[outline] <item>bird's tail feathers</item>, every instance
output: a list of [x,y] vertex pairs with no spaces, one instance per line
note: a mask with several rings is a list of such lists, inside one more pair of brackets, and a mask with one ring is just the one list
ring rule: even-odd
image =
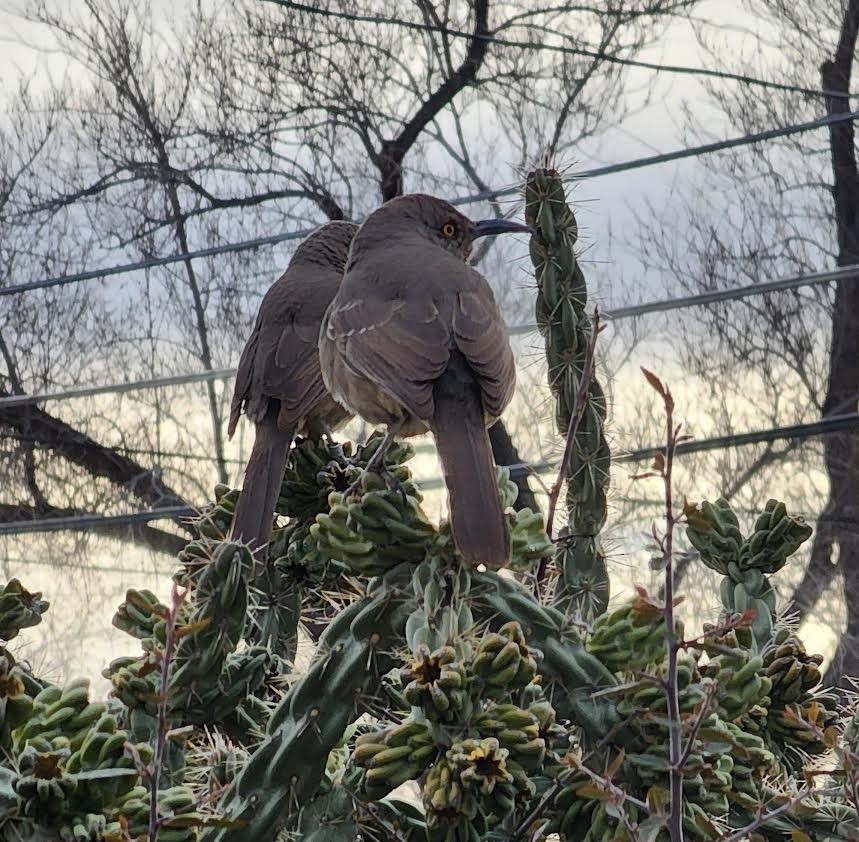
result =
[[496,470],[478,386],[470,369],[461,354],[455,353],[448,368],[435,385],[434,394],[435,410],[431,426],[435,438],[449,497],[449,518],[454,541],[461,555],[472,564],[482,564],[491,569],[499,569],[508,564],[511,552],[511,541],[496,479]]
[[267,413],[263,420],[256,425],[254,445],[246,469],[243,487],[237,503],[231,531],[231,537],[249,544],[258,557],[270,541],[276,504],[279,494],[287,454],[293,438],[294,430],[282,431],[277,427],[277,409],[272,407]]

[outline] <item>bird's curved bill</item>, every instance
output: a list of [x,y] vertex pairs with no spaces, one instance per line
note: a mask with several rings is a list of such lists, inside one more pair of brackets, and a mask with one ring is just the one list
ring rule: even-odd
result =
[[526,225],[507,219],[488,219],[475,222],[471,234],[472,238],[507,233],[533,233],[531,228]]

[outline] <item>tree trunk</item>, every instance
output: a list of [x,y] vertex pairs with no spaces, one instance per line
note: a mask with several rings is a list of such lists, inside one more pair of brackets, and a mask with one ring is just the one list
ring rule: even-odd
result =
[[[832,570],[831,553],[837,548],[837,565],[842,575],[847,616],[847,624],[827,675],[830,682],[845,684],[847,676],[859,676],[859,460],[859,437],[854,430],[829,434],[825,439],[825,463],[830,483],[829,499],[820,523],[812,566],[815,571]],[[823,410],[823,417],[856,410],[859,403],[859,278],[837,282],[831,337],[829,379]],[[859,171],[856,160],[854,124],[849,120],[828,127],[833,174],[833,193],[840,266],[859,264]],[[859,0],[850,0],[845,10],[835,57],[821,66],[822,88],[847,94],[850,89],[851,68],[859,32]],[[845,97],[827,97],[827,113],[833,115],[850,111],[850,99]]]

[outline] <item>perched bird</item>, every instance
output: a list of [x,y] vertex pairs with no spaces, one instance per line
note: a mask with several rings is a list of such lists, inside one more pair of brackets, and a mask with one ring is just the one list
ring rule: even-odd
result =
[[235,383],[227,434],[232,437],[242,410],[255,423],[255,437],[232,527],[232,537],[248,542],[258,554],[270,541],[274,514],[287,454],[294,436],[328,433],[351,416],[326,390],[321,374],[318,351],[318,335],[325,311],[337,292],[343,273],[350,244],[357,229],[354,223],[337,221],[323,225],[302,241],[296,250],[285,273],[273,284],[262,299],[254,328],[241,356]]
[[474,240],[484,235],[531,231],[526,226],[506,220],[471,221],[447,202],[420,193],[393,198],[366,218],[354,238],[342,283],[326,314],[319,340],[322,375],[331,394],[351,411],[371,423],[387,425],[387,434],[369,467],[384,472],[383,451],[397,436],[414,436],[430,430],[434,435],[448,491],[451,529],[459,552],[472,563],[498,569],[510,560],[510,538],[500,501],[487,426],[499,417],[513,395],[515,380],[514,360],[502,316],[487,280],[466,263]]

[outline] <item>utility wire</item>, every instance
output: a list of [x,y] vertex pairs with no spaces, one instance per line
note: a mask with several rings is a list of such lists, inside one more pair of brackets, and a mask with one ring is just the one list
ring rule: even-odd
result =
[[[603,318],[616,321],[656,313],[737,300],[752,296],[843,280],[855,280],[859,274],[859,265],[843,267],[761,283],[626,306],[603,312]],[[161,387],[229,379],[235,375],[236,369],[221,369],[157,378],[29,395],[13,395],[0,397],[0,408],[31,405],[48,401],[58,401],[104,394],[116,394]],[[538,328],[536,322],[508,326],[509,335],[520,335],[530,333]]]
[[118,394],[167,386],[177,386],[209,381],[231,379],[235,374],[237,369],[231,368],[140,380],[98,386],[84,387],[57,392],[28,395],[12,395],[0,397],[0,407],[13,407],[30,405],[47,401],[55,401],[109,394]]
[[0,564],[10,566],[17,571],[22,566],[44,566],[65,571],[80,571],[94,573],[115,573],[139,576],[150,576],[154,574],[161,576],[172,576],[176,568],[169,570],[158,570],[138,568],[126,568],[119,566],[97,565],[86,563],[73,564],[66,561],[57,561],[40,559],[1,557]]
[[[575,174],[576,179],[591,179],[698,156],[807,132],[843,122],[853,121],[859,118],[859,110],[829,115],[810,121],[762,131],[724,140],[676,150],[672,152],[643,157],[591,169]],[[521,185],[479,192],[450,202],[456,205],[468,204],[500,198],[521,192]]]
[[[751,296],[845,280],[859,280],[859,264],[824,271],[726,289],[711,291],[621,307],[611,310],[600,311],[604,319],[617,321],[649,314],[744,299]],[[511,335],[525,334],[538,329],[536,323],[509,326],[508,331]]]
[[18,522],[0,524],[0,535],[39,533],[71,529],[84,530],[96,527],[120,526],[151,522],[158,520],[194,517],[199,513],[191,507],[174,506],[117,515],[85,515],[51,518],[41,518]]
[[246,240],[192,251],[182,254],[176,254],[98,269],[85,271],[68,275],[52,277],[37,281],[0,288],[0,297],[36,290],[60,286],[162,266],[190,259],[202,258],[231,252],[249,250],[290,240],[302,239],[316,229],[305,229]]
[[428,23],[383,16],[371,15],[321,8],[292,0],[268,0],[277,5],[319,16],[330,17],[354,22],[395,26],[416,31],[436,33],[469,41],[473,40],[495,45],[539,52],[551,52],[597,59],[608,63],[674,74],[698,76],[735,81],[748,85],[817,97],[847,98],[859,96],[839,91],[812,88],[762,79],[751,75],[700,67],[659,63],[627,58],[587,48],[548,44],[543,42],[505,39],[492,34],[476,33]]
[[[775,427],[767,429],[683,442],[677,445],[676,451],[677,455],[715,450],[786,439],[803,439],[859,427],[859,413],[850,413],[826,418],[813,422]],[[69,529],[85,529],[102,526],[118,526],[159,520],[192,517],[197,516],[197,511],[191,507],[165,507],[151,510],[109,516],[93,515],[35,519],[23,522],[0,524],[0,535],[36,533]],[[644,461],[664,452],[664,446],[650,446],[622,453],[612,459],[616,462],[623,463]],[[543,461],[535,464],[518,463],[509,467],[512,478],[537,473],[546,473],[558,468],[555,462]],[[427,491],[443,487],[443,480],[437,477],[417,482],[421,490]]]
[[[859,110],[827,116],[811,121],[763,131],[692,147],[681,148],[672,152],[632,159],[595,168],[576,174],[576,179],[591,179],[665,163],[806,132],[859,118]],[[290,232],[198,250],[109,267],[8,286],[0,288],[0,297],[52,287],[56,287],[128,272],[224,253],[246,250],[307,236],[313,229]],[[522,185],[518,184],[480,192],[452,200],[451,204],[458,206],[467,205],[521,193]]]
[[[110,444],[104,445],[106,449],[133,456],[145,456],[160,459],[175,459],[188,461],[209,462],[216,461],[217,457],[194,453],[163,450],[152,448],[137,448]],[[25,434],[9,431],[0,431],[0,439],[7,439],[26,443],[41,444],[43,440],[34,434]],[[435,448],[429,443],[423,444],[411,445],[417,454],[433,452]],[[224,458],[224,463],[236,465],[243,465],[248,461],[236,458]],[[14,451],[8,451],[7,455],[11,455]],[[53,447],[46,447],[47,450],[53,450]]]

